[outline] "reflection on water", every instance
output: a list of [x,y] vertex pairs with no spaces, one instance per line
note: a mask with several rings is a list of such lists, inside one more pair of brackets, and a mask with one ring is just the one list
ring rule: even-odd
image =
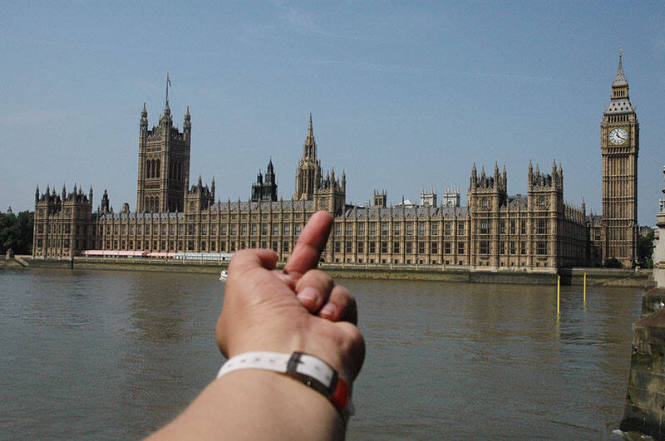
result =
[[[580,287],[563,287],[560,320],[556,319],[556,287],[449,284],[422,282],[345,281],[359,300],[361,329],[367,340],[367,360],[355,387],[354,400],[358,411],[349,428],[349,440],[458,439],[602,439],[621,417],[630,357],[631,323],[638,318],[640,289],[589,288],[585,311]],[[160,273],[52,271],[0,272],[0,371],[0,395],[4,408],[0,415],[3,439],[137,439],[165,423],[177,413],[213,378],[222,360],[216,349],[213,330],[223,295],[223,286],[216,276]]]

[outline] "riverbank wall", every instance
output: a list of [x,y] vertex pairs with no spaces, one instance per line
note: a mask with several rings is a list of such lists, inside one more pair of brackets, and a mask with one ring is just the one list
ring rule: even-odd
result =
[[[583,285],[585,272],[587,286],[646,287],[652,286],[650,270],[632,270],[593,268],[580,268],[560,270],[558,274],[551,270],[543,272],[500,269],[493,271],[456,266],[430,265],[375,265],[325,264],[319,266],[335,278],[428,281],[472,283],[523,284],[553,285],[557,284],[557,275],[561,276],[561,285]],[[16,256],[26,263],[18,267],[35,268],[60,268],[89,270],[156,271],[219,274],[220,270],[227,268],[229,262],[200,261],[165,259],[76,257],[69,259],[56,258],[52,259],[33,258],[29,256]]]
[[665,292],[665,288],[653,288],[645,293],[642,299],[642,318],[633,324],[633,335],[630,371],[624,413],[620,428],[623,432],[635,432],[650,436],[657,441],[665,441]]

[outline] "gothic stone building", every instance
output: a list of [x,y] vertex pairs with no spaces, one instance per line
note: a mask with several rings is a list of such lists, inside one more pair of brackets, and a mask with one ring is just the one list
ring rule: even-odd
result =
[[295,195],[290,201],[277,200],[277,188],[272,160],[268,165],[265,175],[259,174],[247,202],[216,201],[214,179],[210,187],[201,182],[189,187],[191,117],[187,108],[182,132],[173,125],[168,100],[158,125],[149,130],[145,105],[141,114],[140,127],[136,212],[131,212],[127,203],[120,212],[112,212],[106,190],[97,211],[92,209],[92,188],[86,196],[79,187],[69,194],[64,187],[60,195],[48,188],[45,194],[36,191],[33,254],[40,257],[73,257],[85,250],[114,250],[140,252],[232,253],[243,248],[273,248],[282,262],[288,258],[307,219],[317,210],[328,210],[334,217],[334,227],[322,257],[323,262],[368,265],[434,265],[491,270],[553,271],[563,267],[598,265],[613,256],[629,267],[635,259],[638,128],[620,61],[617,77],[612,86],[612,98],[601,125],[601,147],[603,162],[603,216],[587,216],[584,204],[578,208],[565,203],[563,197],[564,178],[561,165],[553,164],[550,174],[528,165],[526,195],[509,195],[505,167],[501,173],[496,165],[492,174],[472,168],[465,208],[458,203],[386,206],[386,192],[374,192],[374,202],[364,207],[346,203],[346,176],[337,177],[334,169],[324,175],[318,157],[311,116],[295,178]]

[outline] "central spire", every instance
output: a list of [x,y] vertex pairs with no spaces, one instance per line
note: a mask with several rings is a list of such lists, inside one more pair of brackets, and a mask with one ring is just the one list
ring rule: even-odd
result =
[[619,49],[619,60],[617,72],[614,80],[612,84],[612,87],[624,87],[628,85],[628,83],[625,77],[622,66],[622,56],[623,52],[622,49]]
[[313,131],[312,115],[310,111],[308,129],[306,139],[304,144],[303,159],[307,158],[308,159],[316,160],[316,144]]

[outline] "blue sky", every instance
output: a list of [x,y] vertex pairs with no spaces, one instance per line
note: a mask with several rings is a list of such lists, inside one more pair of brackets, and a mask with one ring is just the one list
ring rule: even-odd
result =
[[347,202],[366,203],[375,189],[387,189],[389,202],[418,198],[422,187],[460,186],[465,201],[472,164],[491,170],[496,162],[507,169],[509,194],[525,193],[528,161],[550,170],[553,159],[563,162],[566,200],[578,206],[584,196],[588,209],[601,210],[600,120],[610,96],[610,86],[616,72],[619,46],[624,50],[624,68],[641,127],[639,167],[639,222],[653,225],[663,182],[662,168],[665,162],[665,2],[650,2],[431,2],[347,1],[325,2],[126,2],[3,2],[0,23],[0,112],[0,209],[32,209],[35,186],[94,186],[96,207],[105,187],[116,210],[126,201],[135,209],[139,113],[145,101],[150,124],[156,124],[163,108],[166,71],[174,82],[170,94],[171,109],[180,128],[187,104],[192,115],[191,177],[209,182],[214,176],[219,199],[246,200],[257,173],[273,157],[281,197],[288,199],[293,195],[295,174],[311,110],[322,167],[347,172]]

